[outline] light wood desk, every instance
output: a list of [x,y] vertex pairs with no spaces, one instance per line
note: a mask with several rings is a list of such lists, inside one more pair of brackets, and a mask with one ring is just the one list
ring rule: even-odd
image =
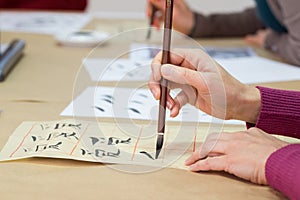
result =
[[[224,173],[192,173],[184,170],[164,169],[150,173],[132,174],[114,170],[105,165],[65,160],[35,158],[11,162],[0,163],[0,191],[1,199],[21,199],[25,200],[42,199],[165,199],[253,199],[285,199],[282,195],[268,187],[255,185]],[[74,83],[83,58],[87,56],[91,49],[85,48],[70,48],[57,46],[52,36],[2,32],[1,43],[6,43],[15,38],[25,39],[27,44],[24,57],[4,82],[0,84],[0,109],[4,109],[0,116],[0,148],[2,148],[13,131],[22,121],[39,120],[37,121],[64,119],[58,115],[72,99]],[[228,39],[224,40],[206,40],[200,41],[203,45],[228,46],[241,46],[246,45],[239,39]],[[266,84],[266,86],[288,89],[299,89],[300,81]],[[92,23],[91,28],[108,27],[112,29],[122,22],[104,20]],[[113,56],[115,47],[113,43],[109,43],[100,50]],[[259,54],[272,58],[272,55],[259,49]],[[236,126],[229,129],[242,130],[243,126]],[[143,25],[147,26],[145,22],[137,22]],[[131,41],[123,41],[125,45]]]

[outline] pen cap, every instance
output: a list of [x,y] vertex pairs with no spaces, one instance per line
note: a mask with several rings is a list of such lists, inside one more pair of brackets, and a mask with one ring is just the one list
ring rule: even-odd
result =
[[7,75],[10,72],[17,62],[21,57],[25,46],[25,42],[23,40],[15,39],[10,43],[8,47],[4,52],[4,53],[0,55],[0,81],[3,81],[4,79]]

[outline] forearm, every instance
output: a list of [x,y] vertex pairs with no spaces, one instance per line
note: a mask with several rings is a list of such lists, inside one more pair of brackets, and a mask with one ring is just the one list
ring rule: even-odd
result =
[[298,138],[300,138],[300,92],[294,91],[290,91],[273,89],[261,87],[257,87],[260,91],[261,97],[261,109],[259,115],[255,124],[248,124],[247,123],[248,127],[255,126],[271,134],[276,134]]
[[266,178],[269,185],[274,188],[280,191],[292,200],[296,199],[300,199],[300,172],[299,168],[300,164],[300,144],[293,144],[284,147],[271,154],[266,163],[265,169],[266,173]]
[[200,14],[194,13],[195,17],[195,22],[194,27],[192,31],[188,36],[195,37],[202,37],[233,36],[243,36],[249,34],[255,33],[259,29],[264,28],[264,26],[257,16],[254,8],[250,8],[243,11],[243,12],[224,14],[214,14],[206,16]]

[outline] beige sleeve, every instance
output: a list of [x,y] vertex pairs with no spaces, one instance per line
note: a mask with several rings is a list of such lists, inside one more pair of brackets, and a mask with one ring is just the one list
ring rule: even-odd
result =
[[300,0],[293,0],[285,1],[287,0],[278,1],[280,5],[282,13],[283,18],[283,22],[289,33],[281,33],[271,32],[267,37],[264,44],[265,48],[271,50],[279,55],[288,62],[293,64],[300,65],[300,12],[299,14],[300,6]]

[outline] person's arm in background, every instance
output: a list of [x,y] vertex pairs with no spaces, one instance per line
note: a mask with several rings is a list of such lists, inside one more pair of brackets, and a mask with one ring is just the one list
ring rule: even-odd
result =
[[29,9],[48,10],[85,10],[85,9],[87,5],[87,0],[0,0],[0,8],[5,9]]
[[194,37],[222,37],[244,36],[248,34],[253,34],[258,30],[264,28],[263,24],[258,17],[255,8],[249,8],[241,12],[232,13],[224,14],[213,14],[205,16],[199,13],[194,13],[195,24],[192,30],[189,34],[189,36]]
[[[175,30],[187,35],[188,34],[190,33],[194,25],[194,16],[192,11],[185,2],[184,0],[176,0],[174,1],[173,12],[173,21],[172,25]],[[148,0],[146,11],[147,15],[150,19],[152,12],[152,5],[154,5],[157,9],[159,14],[156,14],[154,20],[153,26],[154,26],[159,29],[164,20],[165,10],[165,0]]]
[[264,47],[276,53],[289,62],[300,66],[300,16],[299,12],[300,6],[300,0],[288,0],[290,1],[282,0],[277,0],[278,4],[282,13],[282,18],[283,16],[282,22],[285,26],[289,33],[277,33],[273,31],[267,35],[264,43]]
[[[173,14],[174,18],[173,23],[173,28],[178,31],[184,34],[188,35],[192,37],[206,37],[229,36],[243,36],[254,33],[259,29],[265,28],[263,24],[259,19],[256,13],[255,8],[250,8],[240,12],[224,14],[212,14],[206,16],[192,11],[185,2],[184,0],[176,0],[174,3],[174,9]],[[159,27],[163,20],[164,13],[165,1],[161,0],[148,0],[147,14],[149,18],[152,12],[150,4],[152,4],[162,13],[161,17],[156,18],[154,25],[157,27]]]

